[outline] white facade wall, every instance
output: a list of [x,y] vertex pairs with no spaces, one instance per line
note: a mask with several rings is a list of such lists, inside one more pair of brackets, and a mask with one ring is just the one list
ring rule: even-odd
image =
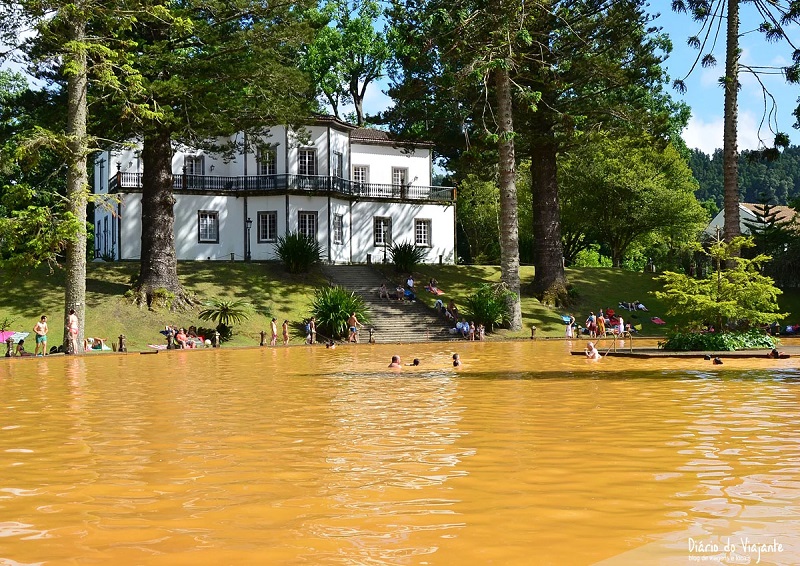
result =
[[438,263],[440,254],[444,263],[453,263],[455,259],[454,241],[455,227],[454,211],[452,206],[446,207],[439,205],[361,201],[353,204],[352,261],[356,263],[367,263],[367,254],[371,255],[371,260],[377,263],[383,261],[384,245],[375,245],[374,232],[374,217],[387,217],[391,219],[391,243],[415,242],[415,220],[429,220],[431,228],[431,246],[426,248],[426,263]]
[[332,232],[331,235],[330,260],[335,263],[349,263],[351,260],[352,249],[351,242],[351,227],[350,202],[345,200],[335,199],[331,199],[331,222],[333,223],[336,215],[342,215],[342,231],[343,239],[341,243],[335,243]]
[[392,184],[392,168],[408,169],[406,178],[409,185],[417,185],[426,186],[431,184],[431,171],[430,150],[426,148],[418,148],[414,151],[395,148],[389,146],[370,144],[352,143],[352,151],[351,176],[354,166],[365,166],[369,168],[366,182],[380,184]]

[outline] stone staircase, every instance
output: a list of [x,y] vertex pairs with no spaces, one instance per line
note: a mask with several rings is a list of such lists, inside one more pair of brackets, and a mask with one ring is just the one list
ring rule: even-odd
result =
[[[444,320],[435,311],[419,301],[414,302],[379,299],[378,290],[384,279],[378,271],[367,265],[325,265],[322,271],[332,284],[341,286],[360,295],[370,309],[371,323],[362,329],[359,335],[360,342],[367,342],[369,338],[369,328],[374,328],[374,338],[376,343],[396,343],[438,341],[449,341],[455,338],[448,332]],[[393,280],[386,283],[392,293],[397,283]]]

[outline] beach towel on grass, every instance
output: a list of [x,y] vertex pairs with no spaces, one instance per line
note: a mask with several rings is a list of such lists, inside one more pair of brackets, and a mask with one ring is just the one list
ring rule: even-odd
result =
[[660,318],[658,317],[652,317],[651,320],[654,323],[660,325],[666,324],[666,322]]

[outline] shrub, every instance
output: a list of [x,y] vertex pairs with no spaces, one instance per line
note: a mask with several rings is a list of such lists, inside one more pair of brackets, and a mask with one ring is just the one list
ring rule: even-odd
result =
[[426,254],[424,249],[416,246],[410,242],[395,243],[390,250],[390,257],[395,266],[397,272],[412,272],[416,266],[422,262]]
[[321,261],[322,249],[316,239],[308,237],[298,232],[293,232],[284,236],[280,236],[276,244],[276,253],[278,257],[283,263],[287,271],[291,273],[305,273],[309,271],[312,265]]
[[507,297],[511,292],[501,285],[494,286],[489,284],[480,284],[474,293],[467,297],[465,304],[466,317],[477,324],[483,324],[489,331],[493,330],[495,326],[505,324],[508,320],[507,302]]
[[757,329],[752,329],[744,332],[723,332],[715,333],[677,332],[668,334],[667,340],[660,345],[664,350],[679,351],[712,351],[716,350],[731,351],[745,349],[773,348],[777,345],[774,338]]
[[249,319],[251,307],[248,303],[240,299],[230,300],[213,299],[203,303],[206,308],[201,311],[198,316],[202,320],[209,320],[217,323],[216,329],[220,334],[221,340],[226,341],[231,338],[233,325]]
[[153,290],[151,299],[150,308],[154,310],[158,308],[162,308],[171,309],[176,295],[172,292],[164,288],[157,288]]
[[316,317],[317,327],[322,329],[324,333],[333,337],[342,337],[347,335],[347,321],[354,312],[361,323],[368,324],[370,320],[368,308],[360,296],[340,286],[317,288],[311,306],[312,315]]

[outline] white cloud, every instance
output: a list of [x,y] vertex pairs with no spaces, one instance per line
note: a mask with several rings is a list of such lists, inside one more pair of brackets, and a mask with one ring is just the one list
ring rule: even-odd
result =
[[[723,147],[723,118],[719,116],[714,116],[707,120],[693,116],[682,134],[688,147],[698,149],[709,155],[713,153],[715,149]],[[747,149],[759,149],[759,121],[752,112],[745,111],[739,113],[737,138],[739,151]],[[762,130],[761,136],[768,145],[772,140],[771,132]]]

